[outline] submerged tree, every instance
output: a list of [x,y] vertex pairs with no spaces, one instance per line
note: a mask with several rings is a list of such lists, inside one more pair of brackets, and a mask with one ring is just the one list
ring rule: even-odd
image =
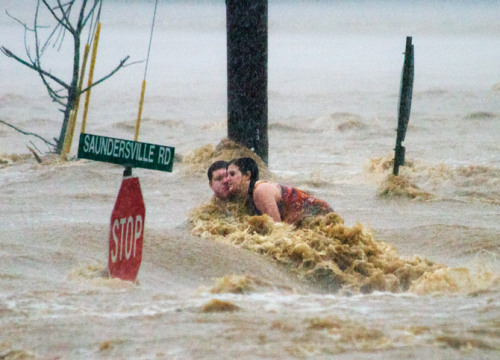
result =
[[[4,54],[38,73],[52,100],[61,106],[64,117],[59,138],[55,139],[54,152],[61,154],[70,117],[77,103],[79,96],[110,77],[124,66],[129,57],[122,59],[116,67],[106,75],[83,89],[79,87],[81,50],[81,37],[86,26],[89,30],[89,35],[93,28],[94,20],[99,18],[102,0],[72,0],[63,2],[59,0],[52,1],[48,0],[37,0],[33,28],[9,15],[23,26],[25,31],[25,48],[27,59],[22,58],[3,46],[1,50]],[[73,69],[70,81],[65,81],[59,76],[51,72],[49,67],[42,65],[42,60],[48,49],[52,48],[59,51],[68,33],[73,41],[72,53]],[[45,9],[56,22],[47,36],[42,39],[42,29],[47,27],[39,25],[41,12]],[[28,40],[28,33],[33,36],[34,47],[30,47]]]

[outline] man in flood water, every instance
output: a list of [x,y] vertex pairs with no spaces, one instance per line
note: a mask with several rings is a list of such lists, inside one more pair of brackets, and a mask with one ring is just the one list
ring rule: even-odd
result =
[[227,167],[229,163],[226,161],[220,160],[215,162],[208,168],[207,174],[209,181],[209,185],[214,193],[215,198],[223,200],[227,199],[229,195],[229,190],[228,185],[225,181],[227,174]]

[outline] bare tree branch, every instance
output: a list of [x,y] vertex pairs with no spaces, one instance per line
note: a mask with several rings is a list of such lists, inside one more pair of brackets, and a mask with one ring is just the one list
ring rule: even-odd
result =
[[27,147],[31,153],[32,153],[36,160],[39,164],[43,163],[42,159],[41,158],[36,152],[34,149],[28,146]]
[[66,102],[63,100],[67,99],[67,96],[63,96],[58,94],[61,90],[58,91],[53,89],[51,85],[49,84],[45,78],[45,77],[40,75],[41,79],[47,90],[52,100],[62,106],[66,106]]
[[120,69],[125,66],[125,62],[129,59],[130,56],[126,56],[123,60],[121,60],[118,66],[112,71],[108,74],[92,84],[92,85],[88,87],[81,91],[81,94],[85,93],[87,91],[92,88],[101,83],[113,75]]
[[[35,149],[41,154],[42,154],[42,150],[41,152],[40,150],[33,141],[30,140],[30,143],[33,147]],[[52,149],[46,144],[44,144],[48,147],[49,151],[54,150]]]
[[94,3],[91,10],[89,12],[83,21],[81,25],[83,29],[86,25],[88,21],[93,15],[94,14],[96,9],[99,4],[102,4],[102,0],[94,0]]
[[[41,64],[40,60],[45,50],[49,45],[56,31],[63,29],[58,23],[45,42],[41,50],[39,49],[38,28],[49,28],[46,26],[38,26],[38,20],[39,6],[40,2],[38,0],[37,6],[35,11],[34,24],[33,28],[28,27],[27,24],[18,19],[7,12],[8,16],[23,26],[25,30],[24,39],[25,52],[31,65],[30,68],[37,70],[43,83],[47,89],[48,93],[52,100],[62,106],[65,106],[64,96],[59,95],[57,91],[53,89],[46,79],[44,74],[38,71],[37,69],[41,69]],[[28,31],[33,32],[35,36],[35,54],[33,56],[28,45],[27,36]],[[27,66],[28,62],[22,63]]]
[[[34,20],[35,26],[34,24],[35,32],[34,30],[35,39],[35,43],[37,51],[36,52],[37,59],[41,59],[47,48],[52,44],[52,48],[58,47],[59,51],[63,43],[66,31],[61,23],[57,23],[50,34],[46,39],[43,45],[39,51],[40,43],[38,36],[38,20],[39,6],[40,2],[38,2],[37,8],[35,14]],[[41,67],[41,63],[37,64]],[[59,46],[57,45],[59,42]]]
[[9,17],[20,24],[21,25],[27,30],[32,31],[36,31],[33,29],[31,29],[27,27],[27,25],[20,20],[15,17],[12,15],[6,10],[6,13],[8,17]]
[[[46,7],[53,16],[56,19],[57,23],[61,24],[67,30],[71,33],[73,33],[73,28],[65,21],[61,18],[59,18],[57,14],[55,12],[50,6],[50,4],[48,4],[46,0],[42,0],[42,1]],[[63,18],[64,16],[64,10],[63,12]],[[87,0],[83,0],[85,1]]]
[[69,85],[65,83],[65,82],[54,76],[50,73],[42,69],[38,66],[34,64],[29,63],[15,55],[11,51],[6,48],[2,46],[0,49],[5,55],[9,57],[14,59],[24,65],[48,77],[57,83],[65,88],[69,88]]
[[[38,73],[51,99],[61,106],[60,110],[64,115],[59,138],[54,138],[55,144],[43,139],[48,144],[55,147],[55,151],[60,154],[63,150],[63,144],[65,140],[67,128],[71,114],[80,95],[108,79],[125,66],[129,56],[125,57],[111,72],[91,84],[88,88],[81,90],[78,84],[78,80],[81,76],[80,61],[81,36],[84,29],[91,20],[90,27],[93,28],[94,19],[97,11],[97,22],[99,19],[103,0],[37,0],[37,2],[32,29],[21,21],[9,15],[24,27],[24,44],[27,60],[21,58],[5,47],[0,45],[0,51],[5,55],[15,60]],[[73,67],[71,83],[64,81],[52,72],[49,68],[42,66],[42,58],[47,50],[51,47],[60,51],[67,34],[68,30],[73,41],[72,59]],[[39,30],[43,27],[38,24],[42,11],[48,11],[56,23],[47,37]],[[29,48],[28,38],[35,41]],[[77,11],[78,6],[78,18],[71,10]],[[23,133],[27,133],[8,124],[10,126]],[[92,29],[89,29],[89,40],[91,37]],[[29,32],[33,33],[33,36],[28,36]],[[91,6],[88,1],[92,1]]]
[[25,135],[32,136],[34,136],[38,138],[48,145],[49,145],[55,148],[56,146],[56,144],[49,141],[40,136],[40,135],[22,130],[15,126],[5,121],[0,119],[0,123],[2,123]]
[[33,64],[35,63],[35,59],[33,59],[31,53],[30,48],[28,44],[27,37],[27,31],[25,27],[24,38],[24,43],[25,51],[30,62]]
[[[73,29],[70,31],[72,34],[76,34],[76,30],[72,25],[70,19],[70,15],[74,1],[67,4],[66,4],[68,8],[67,10],[64,10],[64,6],[61,4],[60,0],[56,0],[59,6],[58,7],[60,10],[66,23],[70,29]],[[87,0],[83,0],[82,7],[83,11],[86,6]]]

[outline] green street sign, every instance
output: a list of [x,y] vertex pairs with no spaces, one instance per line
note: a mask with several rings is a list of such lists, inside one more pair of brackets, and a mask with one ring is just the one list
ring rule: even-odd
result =
[[103,136],[81,133],[78,151],[78,158],[86,159],[123,165],[127,167],[137,167],[171,172],[173,167],[175,148],[166,146],[113,138]]

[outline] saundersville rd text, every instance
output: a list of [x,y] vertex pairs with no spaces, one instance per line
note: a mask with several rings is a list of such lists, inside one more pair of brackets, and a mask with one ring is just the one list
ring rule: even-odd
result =
[[175,148],[173,147],[114,138],[85,133],[81,133],[78,151],[78,158],[88,159],[98,161],[123,165],[127,167],[137,167],[171,172],[173,167]]

